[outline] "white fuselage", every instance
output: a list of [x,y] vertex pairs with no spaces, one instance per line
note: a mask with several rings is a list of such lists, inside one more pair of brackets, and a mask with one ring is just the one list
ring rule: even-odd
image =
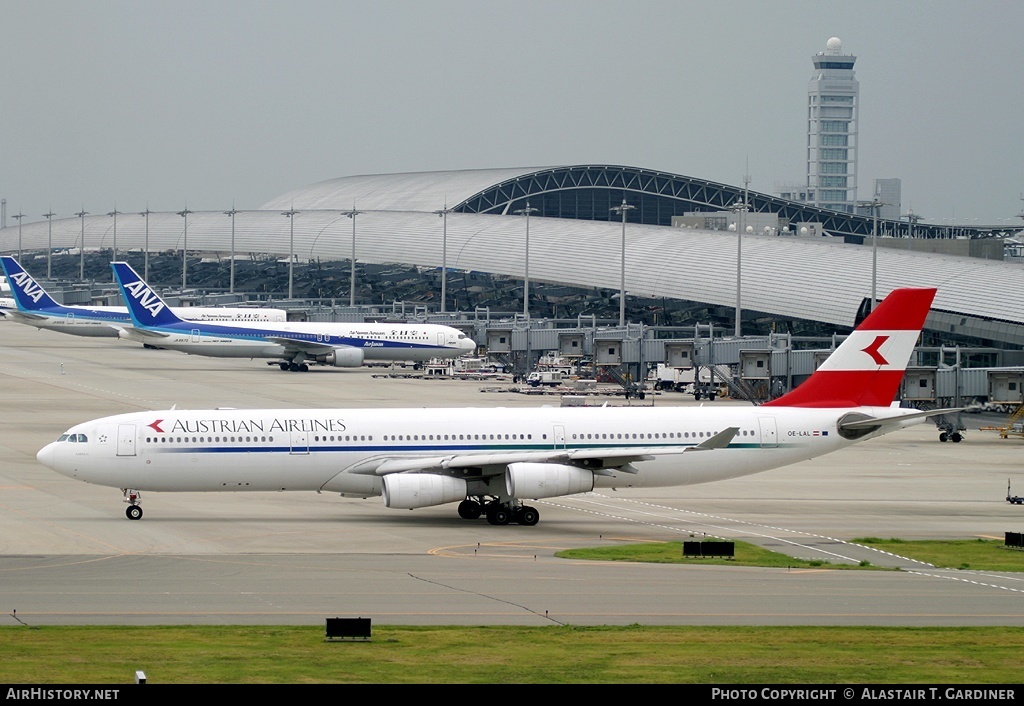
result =
[[[39,452],[39,462],[69,477],[100,485],[158,491],[293,490],[331,491],[347,495],[380,495],[384,462],[422,457],[492,456],[498,465],[510,454],[550,456],[552,450],[635,450],[637,458],[628,467],[597,470],[595,487],[645,487],[687,485],[746,475],[820,456],[855,443],[837,433],[837,421],[853,409],[718,407],[628,408],[444,409],[246,410],[163,411],[134,413],[104,418],[78,425]],[[738,432],[727,448],[699,449],[694,447],[728,427],[738,427]],[[898,410],[887,408],[857,408],[878,417],[898,416]]]
[[365,324],[290,322],[250,328],[233,322],[224,322],[219,325],[205,325],[201,322],[191,322],[187,330],[182,326],[152,329],[164,335],[160,338],[146,337],[145,333],[127,331],[123,337],[155,345],[165,349],[209,357],[236,358],[280,358],[288,354],[288,349],[304,344],[360,349],[364,361],[428,361],[433,358],[449,358],[472,353],[476,348],[475,342],[457,329],[447,326],[428,324]]

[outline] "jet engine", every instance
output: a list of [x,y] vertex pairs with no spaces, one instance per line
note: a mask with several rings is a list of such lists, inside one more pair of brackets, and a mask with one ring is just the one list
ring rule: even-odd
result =
[[364,358],[362,349],[354,348],[340,348],[336,349],[331,352],[321,356],[317,356],[316,359],[319,364],[328,365],[335,367],[359,367],[363,365]]
[[410,509],[433,506],[463,500],[467,497],[467,485],[465,480],[441,475],[421,473],[396,473],[384,476],[383,491],[382,495],[385,506],[389,508]]
[[505,474],[505,481],[508,494],[513,497],[538,499],[592,491],[594,486],[594,477],[591,471],[577,467],[557,464],[521,462],[509,464]]

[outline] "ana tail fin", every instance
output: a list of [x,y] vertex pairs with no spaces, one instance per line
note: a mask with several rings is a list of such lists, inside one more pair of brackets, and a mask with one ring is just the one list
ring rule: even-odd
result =
[[63,307],[52,299],[48,293],[24,270],[15,258],[8,256],[0,256],[0,263],[10,285],[12,296],[19,310],[29,312],[45,309],[61,310]]
[[126,262],[112,262],[111,266],[128,308],[133,324],[138,328],[144,329],[182,323],[181,319],[175,315],[167,305],[141,278]]
[[905,288],[892,291],[808,379],[792,391],[770,402],[765,406],[824,407],[889,406],[894,400],[936,292],[934,288]]

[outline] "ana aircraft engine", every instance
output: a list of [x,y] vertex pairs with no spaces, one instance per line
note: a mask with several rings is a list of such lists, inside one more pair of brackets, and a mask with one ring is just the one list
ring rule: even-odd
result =
[[467,497],[467,485],[465,480],[452,477],[421,473],[397,473],[384,476],[383,490],[382,494],[385,506],[389,508],[410,509],[433,506],[463,500]]
[[521,462],[509,464],[505,474],[506,490],[511,497],[535,499],[553,497],[592,491],[595,484],[592,471],[571,466],[556,464]]
[[340,348],[321,356],[317,356],[317,362],[321,364],[337,367],[359,367],[363,365],[364,358],[362,349],[356,348]]

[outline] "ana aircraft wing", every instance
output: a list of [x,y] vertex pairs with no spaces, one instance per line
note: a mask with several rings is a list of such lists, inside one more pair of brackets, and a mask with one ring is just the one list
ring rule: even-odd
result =
[[312,355],[324,355],[340,349],[353,348],[349,346],[339,346],[308,340],[284,336],[275,335],[277,336],[267,336],[264,338],[268,341],[284,347],[287,355],[288,353],[303,352]]

